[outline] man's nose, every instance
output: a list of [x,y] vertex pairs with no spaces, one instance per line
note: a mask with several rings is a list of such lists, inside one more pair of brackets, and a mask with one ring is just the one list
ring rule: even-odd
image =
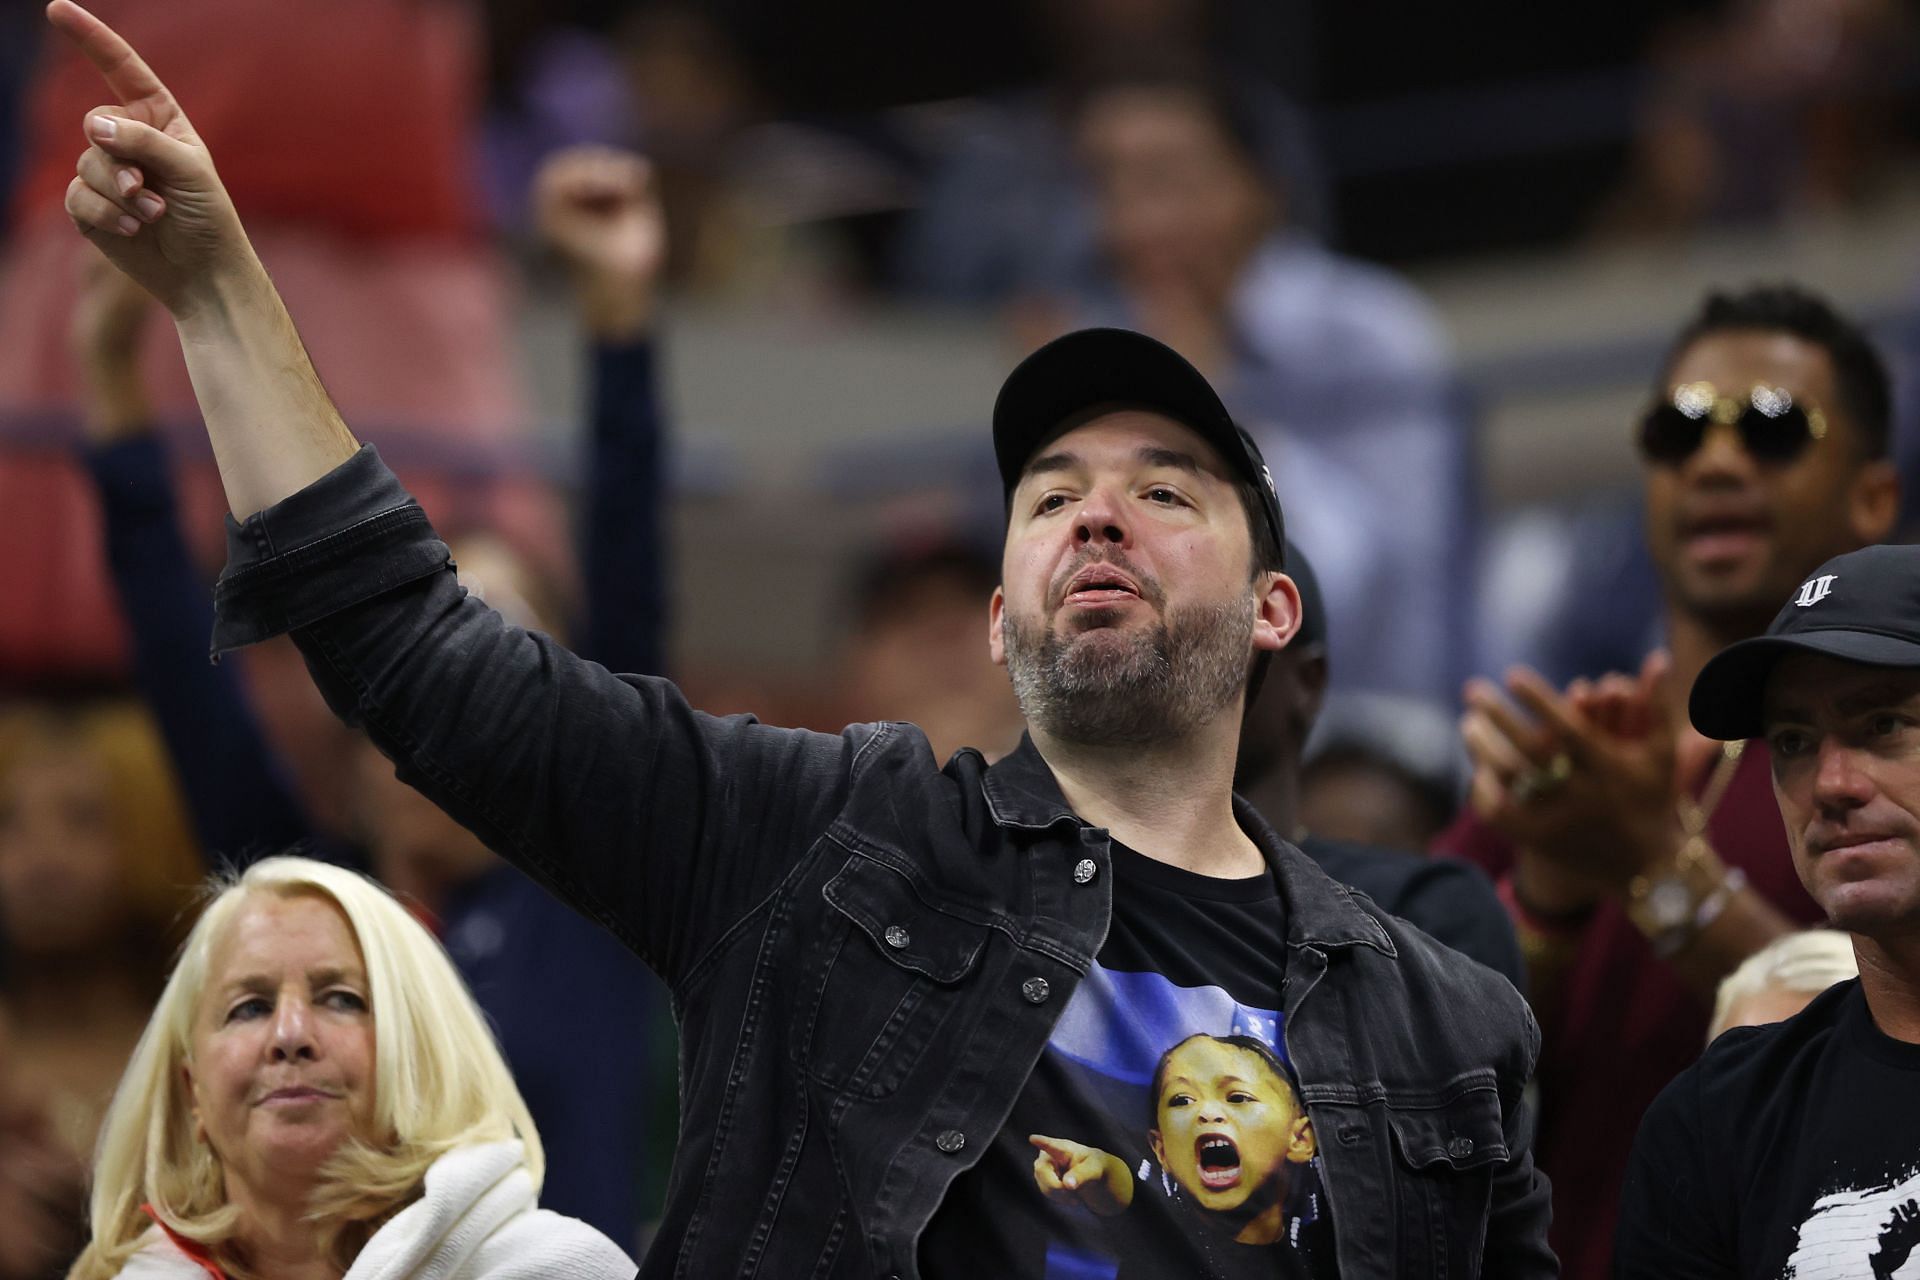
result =
[[1699,448],[1686,460],[1685,468],[1688,478],[1698,482],[1725,482],[1751,480],[1756,476],[1757,464],[1737,426],[1733,424],[1714,422],[1707,426]]
[[1113,493],[1104,489],[1097,489],[1083,499],[1076,514],[1075,533],[1077,541],[1086,545],[1109,544],[1124,550],[1130,546],[1130,532],[1119,501]]
[[306,999],[296,996],[287,996],[277,1002],[272,1030],[273,1036],[271,1051],[275,1061],[310,1060],[318,1056],[312,1007]]
[[1874,782],[1863,766],[1857,750],[1829,735],[1819,745],[1814,787],[1814,800],[1821,810],[1828,812],[1845,811],[1864,806],[1874,797]]

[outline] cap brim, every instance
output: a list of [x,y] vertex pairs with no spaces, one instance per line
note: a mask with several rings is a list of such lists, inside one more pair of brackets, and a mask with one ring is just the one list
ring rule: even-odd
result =
[[1791,654],[1809,653],[1870,666],[1920,669],[1920,643],[1874,632],[1833,629],[1783,636],[1761,636],[1738,642],[1719,653],[1703,667],[1690,693],[1688,710],[1694,727],[1709,738],[1730,741],[1757,738],[1764,732],[1763,703],[1767,681],[1776,662]]
[[1207,378],[1171,348],[1143,334],[1124,329],[1104,328],[1077,331],[1052,341],[1030,355],[1008,376],[997,398],[993,418],[994,450],[1005,490],[1010,494],[1037,450],[1069,420],[1101,404],[1123,404],[1154,409],[1186,425],[1230,458],[1239,452],[1238,430]]

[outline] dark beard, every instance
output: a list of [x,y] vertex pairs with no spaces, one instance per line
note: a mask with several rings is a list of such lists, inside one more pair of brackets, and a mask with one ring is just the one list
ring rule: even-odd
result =
[[1148,630],[1128,633],[1112,627],[1085,627],[1070,636],[1025,625],[1010,614],[1002,621],[1006,660],[1017,699],[1027,720],[1058,739],[1089,746],[1142,746],[1186,736],[1234,702],[1244,690],[1250,660],[1254,613],[1250,599],[1235,602],[1177,608]]

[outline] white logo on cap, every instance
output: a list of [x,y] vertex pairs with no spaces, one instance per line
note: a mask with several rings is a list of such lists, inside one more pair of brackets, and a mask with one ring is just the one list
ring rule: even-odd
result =
[[1263,478],[1269,490],[1277,497],[1277,487],[1273,478],[1269,467],[1263,465],[1261,469]]
[[1810,607],[1828,596],[1838,575],[1822,575],[1804,582],[1794,603],[1801,607]]

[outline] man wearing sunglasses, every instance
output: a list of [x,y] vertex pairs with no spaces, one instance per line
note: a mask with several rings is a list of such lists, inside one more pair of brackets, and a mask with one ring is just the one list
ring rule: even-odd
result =
[[1615,674],[1556,690],[1532,671],[1510,671],[1504,691],[1487,681],[1470,682],[1462,728],[1474,766],[1470,813],[1439,841],[1442,850],[1470,858],[1494,875],[1521,937],[1533,1000],[1544,1030],[1539,1161],[1556,1182],[1555,1246],[1570,1278],[1590,1280],[1607,1274],[1620,1188],[1636,1123],[1662,1087],[1700,1052],[1712,990],[1740,961],[1782,932],[1820,917],[1794,874],[1761,750],[1702,738],[1686,722],[1685,692],[1706,662],[1726,646],[1763,632],[1774,613],[1826,559],[1887,537],[1896,516],[1897,486],[1888,455],[1890,395],[1886,370],[1861,331],[1805,289],[1776,286],[1711,296],[1672,344],[1633,436],[1645,466],[1646,535],[1663,591],[1665,644],[1634,676]]

